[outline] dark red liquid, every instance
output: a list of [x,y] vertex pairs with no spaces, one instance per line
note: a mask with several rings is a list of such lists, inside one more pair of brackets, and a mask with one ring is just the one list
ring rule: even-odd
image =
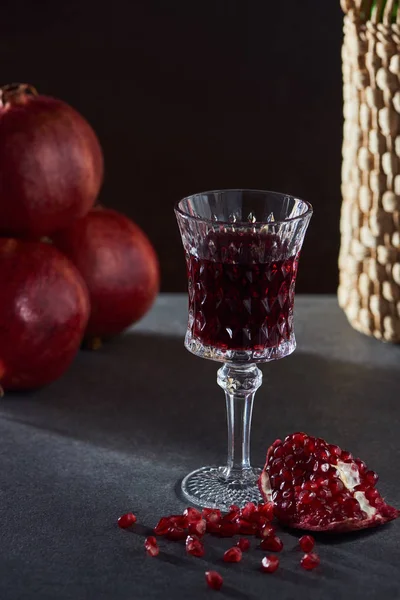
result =
[[[203,344],[224,350],[257,351],[275,347],[289,339],[292,332],[294,289],[297,270],[298,256],[274,260],[274,256],[285,256],[283,245],[270,234],[234,233],[214,234],[210,252],[210,238],[205,239],[201,254],[207,258],[198,258],[193,255],[188,255],[189,297],[190,324],[192,336]],[[213,260],[211,253],[219,259]]]

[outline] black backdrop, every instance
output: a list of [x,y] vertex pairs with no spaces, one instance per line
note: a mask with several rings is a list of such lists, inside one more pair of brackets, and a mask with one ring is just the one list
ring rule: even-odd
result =
[[162,290],[184,291],[185,281],[183,255],[173,213],[173,203],[184,195],[209,189],[232,187],[272,189],[297,195],[313,202],[315,212],[304,249],[299,275],[298,292],[335,292],[337,283],[337,258],[339,243],[340,177],[342,122],[341,63],[342,16],[338,0],[119,0],[104,2],[90,0],[58,2],[51,0],[2,0],[0,32],[0,58],[2,83],[21,81],[33,83],[41,92],[63,98],[85,115],[97,131],[105,152],[106,177],[100,201],[131,216],[145,230],[157,249],[162,267]]

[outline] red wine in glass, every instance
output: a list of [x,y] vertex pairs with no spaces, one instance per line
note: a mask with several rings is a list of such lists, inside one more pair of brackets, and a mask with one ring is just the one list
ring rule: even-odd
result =
[[[188,255],[188,274],[192,289],[189,295],[189,311],[192,316],[191,320],[192,336],[204,345],[214,347],[222,350],[257,351],[275,347],[289,339],[292,332],[293,318],[294,289],[299,255],[287,256],[287,250],[277,236],[269,233],[217,233],[206,238],[201,254],[207,258],[199,258],[194,255]],[[212,252],[218,256],[218,260],[212,260]]]

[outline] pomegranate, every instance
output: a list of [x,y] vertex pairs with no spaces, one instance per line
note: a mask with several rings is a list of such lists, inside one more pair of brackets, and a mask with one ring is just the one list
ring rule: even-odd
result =
[[100,189],[103,176],[103,160],[101,148],[93,129],[81,115],[64,102],[50,97],[38,95],[35,89],[25,83],[2,87],[0,93],[0,231],[2,235],[32,238],[48,235],[87,213],[93,205]]
[[87,289],[80,275],[72,263],[52,246],[44,243],[17,240],[10,238],[1,238],[0,244],[0,386],[6,390],[24,390],[37,388],[55,380],[66,370],[79,348],[89,315],[89,301]]
[[260,489],[266,500],[274,502],[274,512],[279,521],[295,528],[318,531],[347,531],[377,526],[399,517],[399,511],[385,503],[375,486],[378,476],[374,472],[369,470],[363,461],[354,458],[349,452],[343,451],[337,446],[329,444],[322,439],[313,437],[303,433],[296,433],[286,437],[284,441],[278,440],[269,448],[265,466],[259,480]]
[[57,233],[53,238],[55,244],[76,266],[81,273],[89,289],[92,310],[86,332],[86,337],[90,344],[96,346],[96,340],[109,338],[121,332],[130,325],[138,320],[148,311],[156,296],[159,288],[159,271],[157,257],[151,244],[141,229],[126,217],[113,210],[95,208],[81,219],[77,220],[68,228]]

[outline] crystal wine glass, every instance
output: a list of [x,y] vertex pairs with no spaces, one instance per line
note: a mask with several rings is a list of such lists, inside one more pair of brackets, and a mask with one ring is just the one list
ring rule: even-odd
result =
[[190,502],[205,507],[226,509],[233,504],[243,506],[247,501],[259,502],[261,498],[257,484],[261,469],[252,467],[250,461],[250,434],[253,402],[256,390],[262,385],[262,373],[256,363],[280,359],[292,353],[296,346],[293,324],[293,312],[296,276],[300,251],[312,213],[312,206],[305,201],[280,193],[251,190],[219,190],[193,195],[178,202],[175,211],[186,256],[188,281],[189,313],[185,347],[195,355],[224,363],[218,371],[217,383],[225,392],[226,398],[228,429],[228,459],[226,467],[205,466],[187,475],[182,482],[183,493]]

